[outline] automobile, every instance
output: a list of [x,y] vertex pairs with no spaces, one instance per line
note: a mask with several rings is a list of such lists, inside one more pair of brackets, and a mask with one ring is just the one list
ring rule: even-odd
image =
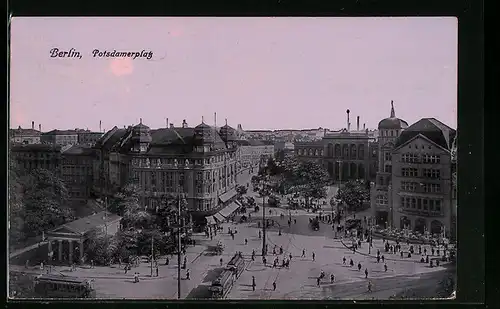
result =
[[276,196],[270,196],[268,200],[268,205],[271,207],[278,207],[280,204],[280,198]]
[[345,226],[347,230],[353,229],[361,227],[361,220],[359,219],[349,219],[345,221]]

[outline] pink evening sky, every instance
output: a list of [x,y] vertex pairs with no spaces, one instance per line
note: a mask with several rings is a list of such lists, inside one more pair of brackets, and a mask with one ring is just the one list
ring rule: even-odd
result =
[[[218,125],[223,124],[226,117],[230,126],[242,125],[244,129],[330,128],[334,129],[346,127],[346,110],[350,108],[352,128],[356,127],[356,117],[369,128],[376,128],[379,121],[390,115],[390,101],[394,100],[396,115],[411,124],[425,117],[434,117],[455,129],[457,121],[457,44],[458,24],[456,18],[214,18],[48,18],[14,17],[11,24],[10,119],[10,127],[31,127],[31,121],[42,125],[42,130],[84,128],[98,130],[100,120],[104,129],[135,124],[142,118],[143,123],[153,128],[165,127],[166,119],[178,126],[185,118],[190,126],[200,124],[203,115],[206,123],[213,124],[216,111]],[[125,51],[153,51],[153,58],[93,58],[94,49]],[[50,51],[53,47],[65,51],[72,48],[81,53],[81,58],[50,58]]]

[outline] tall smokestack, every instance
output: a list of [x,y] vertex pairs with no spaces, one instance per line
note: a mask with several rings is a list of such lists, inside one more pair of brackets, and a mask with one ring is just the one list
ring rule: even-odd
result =
[[349,117],[350,111],[348,108],[346,112],[347,114],[347,131],[350,131],[350,119]]
[[32,130],[34,130],[34,125],[35,125],[34,121],[32,121]]
[[39,124],[39,130],[41,133],[41,124]]
[[363,130],[367,129],[366,128],[366,123],[364,123],[363,126]]
[[169,118],[166,118],[166,128],[170,127],[169,126]]
[[360,129],[360,116],[357,116],[357,131],[361,130]]
[[102,132],[102,122],[100,119],[99,126],[99,132]]

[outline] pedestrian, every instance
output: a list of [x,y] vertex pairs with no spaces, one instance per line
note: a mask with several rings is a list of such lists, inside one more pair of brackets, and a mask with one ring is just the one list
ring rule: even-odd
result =
[[401,251],[400,254],[401,258],[403,258],[403,251]]
[[436,253],[438,257],[440,254],[440,249],[439,248],[435,249],[438,251]]
[[362,267],[359,261],[358,263],[358,271],[360,271]]
[[368,271],[366,267],[365,269],[365,278],[369,277],[368,276]]
[[253,291],[255,291],[256,283],[255,278],[256,277],[252,276],[252,287]]
[[281,236],[282,235],[281,228],[279,230],[279,234],[277,235]]
[[187,269],[186,274],[186,279],[189,280],[190,280],[190,271],[191,270]]
[[220,266],[224,265],[223,264],[223,258],[220,258]]
[[165,265],[169,265],[169,257],[167,256],[165,260]]
[[380,261],[380,256],[377,256],[377,263],[381,262]]
[[312,260],[315,261],[315,254],[313,251],[312,256]]
[[139,281],[138,273],[136,271],[134,274],[134,283],[138,283]]
[[436,267],[439,267],[440,261],[439,263],[439,259],[437,259],[436,262]]
[[429,263],[429,256],[426,255],[426,263]]
[[427,250],[428,249],[424,248],[424,255],[427,255]]
[[29,259],[27,259],[25,263],[25,268],[28,269],[29,265]]
[[294,218],[294,224],[298,223],[297,222],[296,218],[295,220]]
[[125,268],[124,273],[127,274],[128,270],[129,269],[127,265],[125,265]]
[[384,261],[385,263],[385,258],[383,254],[381,258],[383,263]]
[[44,268],[44,263],[42,262],[40,262],[40,270],[43,270]]
[[330,275],[330,279],[331,283],[334,283],[335,277],[333,273]]
[[160,276],[159,275],[159,270],[158,265],[155,270],[156,270],[156,277]]
[[91,262],[91,268],[94,268],[94,261],[92,258],[90,262]]
[[381,250],[377,249],[377,256],[380,256],[380,251]]
[[264,266],[267,266],[267,261],[265,257],[262,258],[262,259]]
[[411,258],[411,252],[408,252],[408,253],[407,257],[410,258]]
[[422,247],[419,245],[418,251],[419,249],[419,255],[423,254],[422,253]]
[[276,289],[276,281],[274,281],[273,284],[273,291],[277,290]]
[[292,258],[292,254],[290,252],[289,257],[290,261]]
[[284,247],[280,246],[280,254],[283,254],[283,248]]
[[261,235],[262,237],[261,232],[259,229],[259,235],[258,233],[259,239],[261,239]]
[[350,265],[351,267],[354,266],[354,263],[352,259],[350,259]]
[[346,259],[344,255],[343,259],[343,263],[345,266],[346,262]]
[[233,241],[235,239],[235,235],[233,234],[231,236]]
[[372,291],[372,284],[370,280],[368,283],[368,292],[371,293]]
[[435,249],[434,248],[431,248],[431,253],[434,257]]
[[387,265],[388,264],[384,264],[384,270],[386,273],[388,268]]
[[249,244],[248,243],[248,241],[245,237],[245,241],[244,239],[245,242],[245,245]]
[[276,249],[274,246],[273,251],[273,255],[276,255]]
[[320,277],[317,277],[317,285],[319,288],[320,284]]
[[302,258],[305,257],[305,249],[302,250],[302,255],[301,256]]

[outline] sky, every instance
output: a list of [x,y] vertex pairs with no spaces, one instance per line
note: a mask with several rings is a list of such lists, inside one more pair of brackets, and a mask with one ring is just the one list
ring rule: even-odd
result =
[[[223,125],[226,119],[230,126],[242,125],[243,129],[287,129],[324,128],[337,129],[347,127],[346,110],[350,109],[351,129],[356,128],[356,117],[360,116],[360,127],[376,128],[379,121],[390,116],[390,106],[393,99],[397,117],[411,124],[424,117],[434,117],[455,129],[457,121],[457,51],[458,22],[456,18],[428,17],[400,18],[314,18],[310,17],[250,18],[230,17],[226,18],[204,17],[163,18],[15,17],[11,20],[10,81],[10,128],[29,128],[34,120],[36,129],[40,123],[43,130],[85,128],[97,131],[102,120],[102,130],[142,123],[152,128],[166,127],[166,119],[178,127],[185,118],[190,127],[202,123]],[[145,57],[132,58],[92,57],[95,49],[102,51],[153,52],[150,60]],[[52,58],[51,51],[54,47],[66,52],[72,48],[81,53],[81,58]]]

